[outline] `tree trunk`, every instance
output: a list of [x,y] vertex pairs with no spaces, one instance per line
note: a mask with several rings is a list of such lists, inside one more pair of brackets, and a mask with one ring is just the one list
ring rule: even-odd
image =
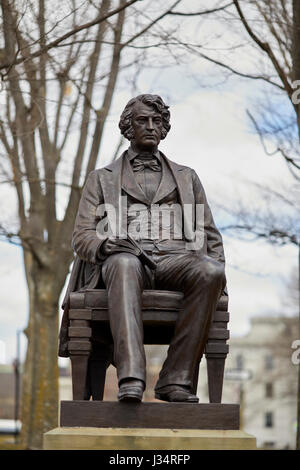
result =
[[[300,4],[299,0],[293,0],[293,25],[292,48],[292,52],[293,74],[293,80],[300,80]],[[300,119],[299,104],[295,105],[294,103],[296,109],[299,135],[300,139]]]
[[[292,48],[293,70],[293,80],[300,80],[300,4],[299,0],[293,0],[293,37]],[[297,426],[296,445],[296,449],[300,451],[300,365],[298,365],[298,381],[297,404]],[[299,103],[296,107],[297,115],[298,130],[299,140],[300,138],[300,110]],[[299,294],[300,292],[300,238],[299,241],[298,265],[299,271]],[[299,306],[299,335],[300,333],[300,304]]]
[[22,386],[22,409],[21,418],[22,422],[21,443],[27,449],[42,449],[43,434],[53,428],[58,426],[58,363],[57,359],[58,337],[58,303],[61,286],[56,285],[55,274],[48,269],[40,266],[33,257],[31,253],[25,250],[24,255],[25,268],[29,292],[29,323],[25,332],[28,340],[27,353]]
[[[296,450],[300,450],[300,365],[299,363],[296,367],[298,368],[298,380],[297,401],[297,424],[296,443]],[[300,337],[300,241],[299,239],[298,254],[298,285],[299,305],[299,320],[298,329],[299,339]]]

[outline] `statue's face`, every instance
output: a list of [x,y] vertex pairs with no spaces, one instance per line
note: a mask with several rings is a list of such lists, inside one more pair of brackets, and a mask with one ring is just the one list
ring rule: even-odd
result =
[[161,140],[163,127],[162,117],[160,113],[158,112],[152,107],[138,101],[134,106],[132,116],[133,141],[138,149],[145,150],[150,150],[156,148]]

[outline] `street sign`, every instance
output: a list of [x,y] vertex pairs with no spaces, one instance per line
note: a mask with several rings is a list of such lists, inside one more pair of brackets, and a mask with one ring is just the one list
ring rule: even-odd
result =
[[252,378],[252,373],[250,370],[244,369],[226,369],[224,375],[224,379],[226,380],[239,381],[244,381],[248,380]]

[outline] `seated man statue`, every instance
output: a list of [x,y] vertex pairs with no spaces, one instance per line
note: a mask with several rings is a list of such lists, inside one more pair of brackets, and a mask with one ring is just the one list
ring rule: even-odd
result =
[[117,371],[119,390],[118,397],[120,401],[141,401],[145,387],[146,365],[143,337],[142,306],[142,293],[144,289],[183,291],[183,307],[178,317],[171,342],[155,388],[155,398],[171,402],[199,402],[198,397],[191,392],[195,369],[204,351],[212,316],[226,283],[224,271],[224,254],[221,236],[215,225],[202,185],[194,170],[169,160],[158,148],[160,141],[165,138],[170,128],[170,114],[167,106],[158,95],[143,94],[129,101],[121,116],[119,125],[121,132],[130,142],[130,146],[119,159],[105,167],[91,172],[84,187],[75,224],[72,243],[75,252],[84,265],[85,272],[84,283],[80,288],[97,288],[102,282],[107,290],[109,319],[114,345],[114,361]]

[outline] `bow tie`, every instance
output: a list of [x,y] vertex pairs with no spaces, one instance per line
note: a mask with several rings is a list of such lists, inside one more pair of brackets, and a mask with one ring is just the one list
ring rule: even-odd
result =
[[133,162],[133,167],[132,167],[134,172],[144,170],[142,169],[148,168],[154,171],[161,171],[161,165],[156,158],[154,158],[150,160],[148,160],[136,157]]

